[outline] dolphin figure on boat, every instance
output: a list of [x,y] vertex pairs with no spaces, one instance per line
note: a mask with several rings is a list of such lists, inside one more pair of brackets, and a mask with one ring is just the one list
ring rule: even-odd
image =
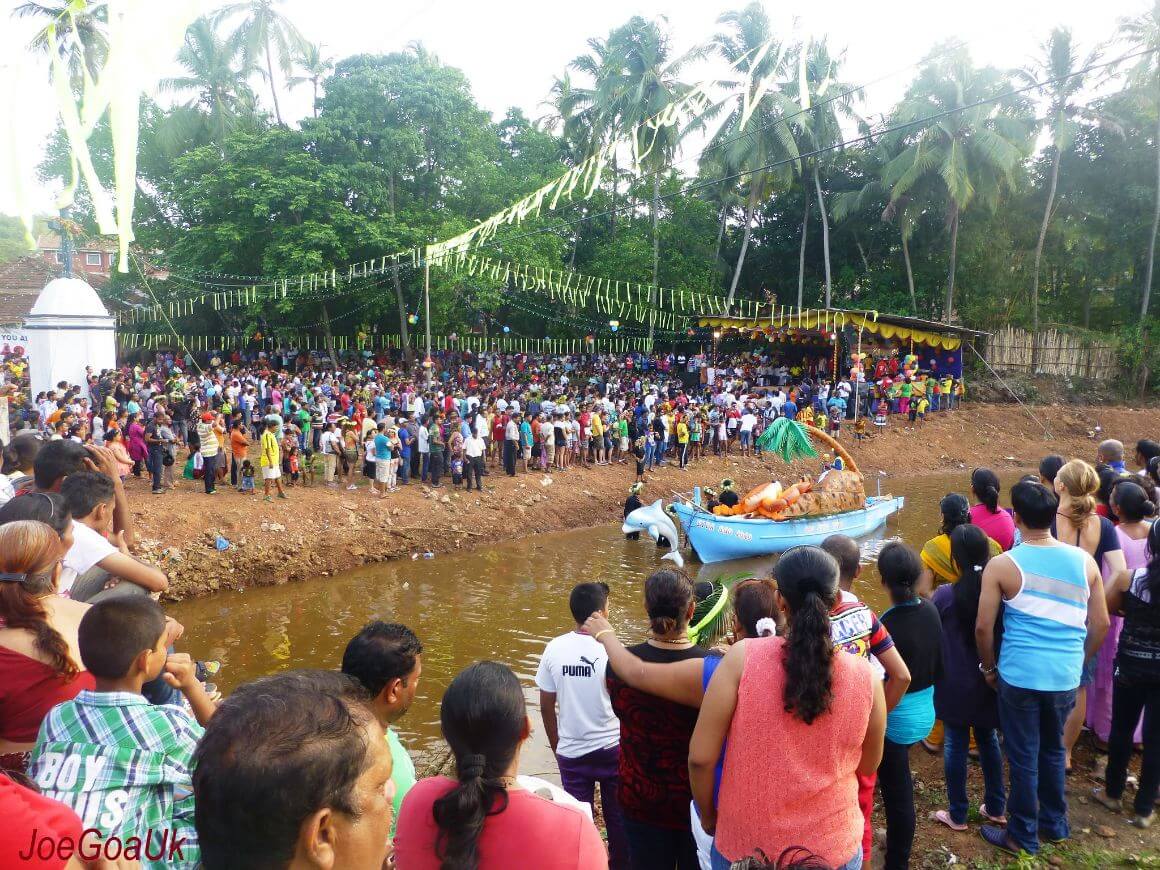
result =
[[679,567],[683,567],[684,561],[678,549],[680,539],[678,530],[672,519],[663,509],[662,500],[658,500],[652,504],[640,507],[630,512],[623,522],[622,531],[626,534],[644,531],[656,542],[662,536],[669,542],[671,549],[662,558],[673,562]]

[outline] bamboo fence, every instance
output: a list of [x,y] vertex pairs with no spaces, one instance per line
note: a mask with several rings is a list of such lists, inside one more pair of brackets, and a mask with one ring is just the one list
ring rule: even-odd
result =
[[[1123,373],[1116,346],[1112,341],[1101,340],[1054,329],[1039,332],[1039,349],[1037,373],[1103,380],[1110,380]],[[987,341],[987,360],[996,370],[1032,374],[1032,334],[1028,331],[1008,326],[992,334]]]

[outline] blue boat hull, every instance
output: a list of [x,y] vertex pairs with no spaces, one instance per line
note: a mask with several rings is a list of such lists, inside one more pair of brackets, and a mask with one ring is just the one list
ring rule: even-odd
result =
[[856,538],[866,535],[882,526],[891,515],[903,509],[904,497],[869,497],[865,509],[819,518],[807,518],[776,521],[763,518],[721,517],[683,503],[674,503],[672,507],[689,544],[703,563],[708,563],[780,553],[797,546],[819,544],[830,535],[843,534]]

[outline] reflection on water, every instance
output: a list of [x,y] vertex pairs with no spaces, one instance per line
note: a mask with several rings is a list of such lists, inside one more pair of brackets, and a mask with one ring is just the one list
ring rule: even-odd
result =
[[[376,564],[338,576],[240,592],[227,592],[169,607],[169,612],[187,627],[179,648],[201,659],[221,659],[224,670],[214,679],[225,692],[257,676],[300,667],[338,667],[345,644],[367,621],[375,618],[405,623],[415,630],[425,646],[423,674],[415,704],[397,727],[412,750],[432,749],[439,740],[439,699],[452,676],[472,661],[494,658],[511,666],[523,681],[530,707],[538,706],[534,675],[545,641],[572,628],[567,602],[572,586],[586,580],[604,580],[612,587],[611,618],[622,639],[631,643],[644,636],[646,626],[641,598],[643,580],[660,565],[660,553],[650,540],[626,541],[616,524],[604,527],[543,535],[462,554]],[[953,476],[924,478],[894,486],[893,493],[907,496],[907,507],[862,545],[865,558],[872,559],[886,540],[899,535],[916,547],[933,534],[939,523],[937,501],[949,490],[966,491],[966,471]],[[687,569],[703,578],[748,571],[757,576],[768,575],[774,556],[706,566],[691,562]],[[523,772],[554,777],[556,770],[536,715],[537,734],[524,756]],[[882,590],[872,566],[859,578],[857,592],[875,605],[883,605]]]

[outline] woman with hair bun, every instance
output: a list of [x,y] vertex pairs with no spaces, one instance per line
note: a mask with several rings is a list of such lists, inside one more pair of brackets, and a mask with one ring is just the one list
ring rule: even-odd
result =
[[[612,708],[620,721],[619,797],[633,867],[660,867],[696,870],[697,850],[690,823],[689,743],[697,718],[697,710],[631,687],[611,664],[605,672]],[[635,657],[645,662],[665,664],[692,659],[703,660],[709,652],[693,644],[688,637],[688,625],[695,607],[694,587],[690,577],[678,569],[662,568],[647,578],[644,585],[644,602],[650,628],[649,639],[628,649]]]
[[520,681],[507,666],[486,660],[469,666],[454,678],[444,694],[440,710],[442,732],[451,749],[456,763],[456,779],[438,776],[421,780],[408,792],[401,806],[395,840],[395,864],[403,870],[503,870],[513,867],[537,867],[577,870],[608,868],[606,849],[591,819],[579,807],[547,800],[521,787],[518,777],[521,745],[532,733]]
[[44,718],[54,705],[72,699],[83,689],[94,689],[93,677],[79,667],[80,658],[77,640],[78,623],[90,606],[57,596],[61,557],[66,553],[59,534],[46,523],[19,519],[0,526],[0,770],[22,774]]
[[1012,548],[1015,540],[1015,524],[1011,514],[999,507],[1000,483],[998,477],[991,469],[981,467],[974,470],[971,477],[972,493],[979,502],[970,508],[970,522],[982,529],[986,535],[998,543],[1004,552]]
[[[1106,586],[1115,575],[1127,567],[1114,523],[1096,512],[1097,501],[1096,497],[1100,484],[1099,475],[1093,467],[1083,460],[1073,459],[1064,465],[1056,475],[1054,488],[1059,500],[1056,518],[1051,530],[1057,541],[1078,547],[1091,555],[1100,569]],[[1066,722],[1064,731],[1065,767],[1070,771],[1072,750],[1081,733],[1087,710],[1087,691],[1095,677],[1096,655],[1085,661],[1074,707]]]
[[[608,620],[598,611],[592,614],[584,624],[585,630],[603,645],[608,654],[608,668],[614,669],[619,678],[633,688],[688,707],[700,708],[712,677],[724,657],[715,649],[703,659],[690,658],[666,664],[647,662],[635,656],[619,642]],[[749,638],[772,636],[776,633],[776,588],[771,581],[750,578],[736,583],[729,592],[732,604],[732,635],[734,643]],[[699,830],[699,817],[691,820],[701,866],[708,866],[713,839]],[[716,786],[720,785],[723,759],[719,759],[716,770]]]
[[[1128,572],[1143,568],[1148,564],[1147,542],[1156,506],[1135,476],[1123,476],[1114,484],[1109,500],[1120,522],[1115,529]],[[1109,629],[1095,660],[1094,677],[1089,692],[1086,723],[1099,741],[1107,743],[1112,723],[1115,659],[1124,619],[1113,612],[1110,616]],[[1142,730],[1138,726],[1135,730],[1135,743],[1142,743]]]
[[[711,866],[716,870],[758,854],[779,855],[792,846],[804,846],[837,870],[857,870],[862,864],[863,817],[858,802],[858,774],[868,775],[878,768],[887,709],[881,681],[875,678],[866,660],[834,651],[828,615],[838,598],[838,566],[832,557],[816,547],[799,547],[784,553],[774,567],[778,606],[786,618],[786,637],[750,638],[736,643],[725,656],[707,690],[689,749],[690,780],[704,831],[716,834]],[[715,796],[714,768],[728,736],[719,794]]]
[[[952,557],[950,537],[954,529],[972,522],[970,505],[966,497],[957,493],[949,493],[940,500],[939,508],[942,519],[940,533],[926,542],[920,552],[922,567],[918,588],[920,596],[927,597],[941,584],[955,582],[960,575]],[[991,556],[999,555],[1004,549],[992,539]]]

